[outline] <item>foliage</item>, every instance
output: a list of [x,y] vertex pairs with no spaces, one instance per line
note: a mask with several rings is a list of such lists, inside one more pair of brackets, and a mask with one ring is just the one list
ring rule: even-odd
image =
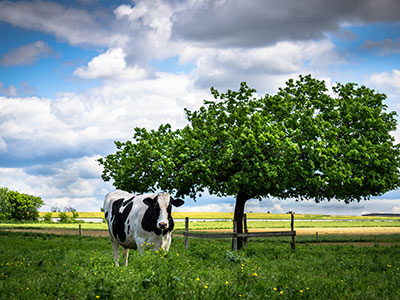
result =
[[11,191],[6,188],[0,188],[0,219],[5,220],[12,220],[16,221],[25,220],[37,220],[39,215],[38,210],[44,203],[41,198],[26,194],[22,194],[15,191]]
[[58,216],[59,218],[59,220],[58,221],[62,223],[74,223],[79,222],[75,219],[79,216],[79,213],[74,208],[70,207],[66,207],[64,210],[64,212],[59,212]]
[[348,202],[376,196],[399,186],[399,166],[400,151],[389,132],[396,129],[395,112],[386,113],[387,106],[382,103],[387,97],[364,86],[359,87],[355,84],[337,84],[333,89],[337,97],[330,97],[324,82],[308,76],[301,76],[299,81],[289,80],[284,88],[275,95],[266,95],[258,99],[254,98],[255,91],[242,82],[239,92],[230,91],[222,94],[211,88],[215,101],[204,101],[204,106],[193,112],[185,110],[190,125],[181,130],[172,131],[170,125],[161,125],[158,130],[135,129],[134,141],[116,142],[117,152],[99,160],[104,166],[103,179],[107,181],[113,179],[116,187],[129,191],[142,192],[159,189],[175,192],[179,196],[188,195],[194,197],[206,187],[210,193],[222,196],[243,194],[245,198],[258,198],[266,196],[291,197],[302,199],[313,199],[317,202],[327,199],[336,199]]
[[183,239],[174,239],[170,251],[166,256],[161,253],[147,252],[140,257],[136,251],[131,253],[129,267],[113,267],[111,246],[108,238],[73,237],[32,234],[0,233],[0,293],[3,299],[175,299],[400,299],[399,287],[400,283],[400,250],[398,246],[386,247],[320,246],[298,245],[296,254],[291,254],[290,245],[280,242],[252,242],[243,252],[229,253],[229,242],[225,241],[191,240],[189,248],[185,252]]
[[[133,141],[115,142],[118,151],[98,160],[104,167],[102,178],[106,181],[113,180],[116,187],[124,190],[142,193],[160,189],[181,196],[188,195],[193,198],[206,189],[212,194],[220,196],[232,195],[236,197],[234,220],[241,222],[246,201],[271,196],[282,198],[312,199],[316,202],[335,199],[346,203],[368,199],[394,189],[400,185],[400,147],[394,144],[394,137],[389,133],[396,129],[395,112],[386,112],[387,107],[383,102],[386,96],[364,86],[359,87],[355,84],[338,84],[332,88],[336,97],[329,95],[325,83],[309,76],[301,76],[298,81],[289,80],[276,94],[255,98],[255,90],[242,83],[239,90],[221,93],[211,88],[215,101],[204,101],[204,105],[196,111],[185,110],[189,124],[185,128],[173,131],[169,124],[161,125],[157,130],[135,129]],[[240,223],[237,232],[243,232]]]
[[50,212],[46,212],[48,213],[43,214],[43,220],[46,222],[52,222],[52,213]]

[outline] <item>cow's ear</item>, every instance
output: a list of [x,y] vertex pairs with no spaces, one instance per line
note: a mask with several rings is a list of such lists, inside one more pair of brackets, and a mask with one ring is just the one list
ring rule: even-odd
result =
[[184,204],[184,201],[180,199],[174,199],[171,197],[170,201],[173,206],[178,207]]
[[143,203],[149,206],[154,206],[155,202],[155,199],[148,197],[149,198],[145,198],[143,201]]

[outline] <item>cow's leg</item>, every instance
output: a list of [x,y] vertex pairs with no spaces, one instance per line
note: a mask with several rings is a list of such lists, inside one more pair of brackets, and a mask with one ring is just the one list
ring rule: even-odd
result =
[[161,248],[165,251],[169,251],[170,246],[171,242],[171,233],[170,233],[166,234],[166,235],[162,237]]
[[124,265],[127,266],[128,264],[129,252],[129,248],[123,248],[123,249]]
[[113,240],[111,241],[112,245],[113,253],[115,264],[117,266],[119,266],[119,261],[120,257],[119,252],[119,245],[118,241]]

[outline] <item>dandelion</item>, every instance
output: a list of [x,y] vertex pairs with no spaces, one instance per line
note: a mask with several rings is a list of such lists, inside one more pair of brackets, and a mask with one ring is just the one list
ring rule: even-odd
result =
[[208,289],[208,285],[207,284],[203,287],[206,289]]
[[196,281],[200,281],[200,277],[199,279],[197,276]]
[[98,295],[96,295],[96,299],[99,299],[101,297]]
[[280,290],[280,294],[283,294],[285,292],[281,291]]
[[254,271],[253,276],[257,277],[259,275],[255,272]]
[[307,287],[306,290],[309,290],[309,287]]
[[272,289],[275,291],[277,291],[277,288],[275,287]]
[[29,290],[29,287],[27,287],[26,290]]
[[300,293],[303,293],[304,291],[300,289]]
[[387,266],[388,268],[392,267],[389,263]]
[[227,281],[224,283],[227,285],[229,285],[229,282]]

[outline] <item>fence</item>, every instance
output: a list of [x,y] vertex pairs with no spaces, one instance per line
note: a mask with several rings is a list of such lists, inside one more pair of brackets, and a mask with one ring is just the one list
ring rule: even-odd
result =
[[232,250],[237,250],[237,238],[244,238],[244,246],[247,248],[248,238],[274,237],[291,236],[291,248],[294,253],[295,251],[295,241],[296,231],[294,231],[294,214],[291,214],[291,231],[283,231],[261,232],[248,232],[247,223],[247,217],[244,213],[243,223],[244,233],[237,233],[237,226],[236,222],[233,222],[233,233],[195,233],[189,232],[189,219],[187,216],[185,219],[185,230],[184,234],[185,238],[185,249],[187,249],[189,240],[190,237],[197,238],[232,238]]

